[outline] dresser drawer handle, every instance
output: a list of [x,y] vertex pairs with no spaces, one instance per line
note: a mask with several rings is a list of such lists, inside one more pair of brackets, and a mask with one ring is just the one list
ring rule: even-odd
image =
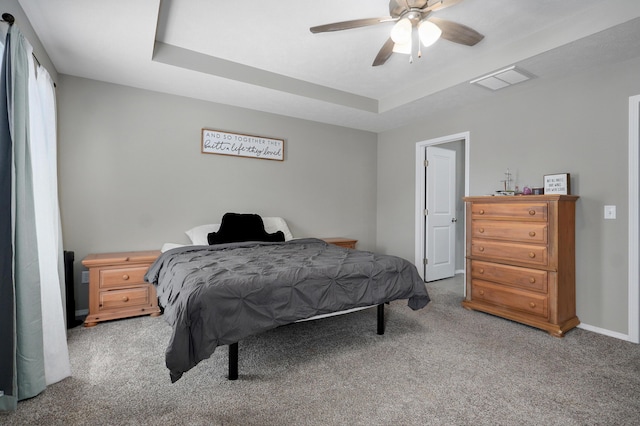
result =
[[481,215],[484,215],[485,213],[485,212],[482,208],[481,211],[480,209],[478,213]]
[[479,293],[479,295],[484,296],[484,290],[480,290]]
[[123,296],[122,299],[123,302],[127,302],[129,301],[129,297],[127,296]]
[[477,249],[481,252],[484,252],[484,247],[480,247]]
[[126,281],[127,280],[129,280],[130,276],[126,274],[125,273],[122,277],[122,279]]
[[479,228],[479,233],[484,233],[484,228]]
[[478,272],[481,274],[484,274],[484,269],[482,268],[480,268]]
[[532,307],[532,309],[536,307],[536,304],[534,302],[530,302],[529,305],[531,309]]
[[532,284],[536,282],[536,281],[535,277],[530,277],[529,282]]
[[530,237],[534,237],[536,236],[536,232],[532,231],[530,231],[529,234]]
[[533,252],[530,252],[529,255],[530,258],[535,258],[536,256],[537,255]]
[[529,215],[533,216],[534,215],[536,214],[535,210],[531,209],[533,210],[529,210]]

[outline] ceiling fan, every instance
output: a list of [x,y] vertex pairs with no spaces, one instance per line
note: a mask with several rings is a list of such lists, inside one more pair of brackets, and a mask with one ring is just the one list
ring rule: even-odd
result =
[[338,31],[369,26],[389,22],[396,22],[391,31],[391,35],[381,48],[372,65],[377,66],[384,64],[394,52],[412,54],[412,38],[413,28],[417,28],[418,38],[418,57],[421,56],[421,44],[425,46],[431,45],[441,37],[447,40],[464,45],[473,46],[485,37],[481,34],[465,25],[429,16],[434,12],[459,3],[463,0],[389,0],[389,7],[390,16],[352,20],[311,27],[310,32],[314,33],[320,33]]

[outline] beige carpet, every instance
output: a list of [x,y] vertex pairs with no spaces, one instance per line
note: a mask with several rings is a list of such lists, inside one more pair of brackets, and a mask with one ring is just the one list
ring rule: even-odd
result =
[[164,364],[164,353],[171,331],[162,318],[142,317],[102,323],[93,328],[76,327],[69,332],[69,346],[74,376],[48,388],[38,397],[19,403],[17,413],[0,414],[0,424],[22,425],[440,425],[640,425],[640,346],[578,329],[570,331],[564,339],[554,338],[539,330],[459,307],[462,299],[459,279],[427,285],[433,300],[425,309],[413,312],[402,302],[394,302],[387,308],[386,335],[377,336],[375,309],[332,318],[283,327],[240,342],[239,381],[227,381],[227,347],[220,347],[215,354],[172,384]]

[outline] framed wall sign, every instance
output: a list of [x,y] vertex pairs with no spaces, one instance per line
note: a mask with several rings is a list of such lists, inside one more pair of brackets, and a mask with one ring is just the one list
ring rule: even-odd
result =
[[544,175],[544,194],[562,194],[566,195],[570,194],[570,173],[561,173],[563,174]]
[[284,159],[284,140],[280,139],[275,139],[259,136],[247,135],[203,128],[201,138],[201,152],[208,154],[215,154],[283,161]]

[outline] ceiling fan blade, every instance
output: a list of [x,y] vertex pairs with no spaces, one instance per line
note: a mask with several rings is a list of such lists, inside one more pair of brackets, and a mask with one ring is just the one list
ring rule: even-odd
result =
[[382,47],[373,62],[372,66],[377,66],[382,65],[386,62],[393,52],[394,42],[390,37]]
[[461,2],[463,0],[432,0],[428,2],[428,4],[421,10],[426,11],[435,11],[443,9],[457,4]]
[[394,17],[398,17],[409,10],[410,8],[407,2],[407,0],[390,0],[389,5],[389,9],[390,15]]
[[395,21],[396,19],[390,17],[370,18],[338,22],[324,25],[311,27],[310,30],[313,34],[327,32],[338,31],[374,25],[385,22]]
[[457,43],[469,46],[473,46],[482,40],[485,36],[467,26],[450,21],[432,17],[432,18],[427,19],[437,25],[442,31],[441,37],[447,40]]

